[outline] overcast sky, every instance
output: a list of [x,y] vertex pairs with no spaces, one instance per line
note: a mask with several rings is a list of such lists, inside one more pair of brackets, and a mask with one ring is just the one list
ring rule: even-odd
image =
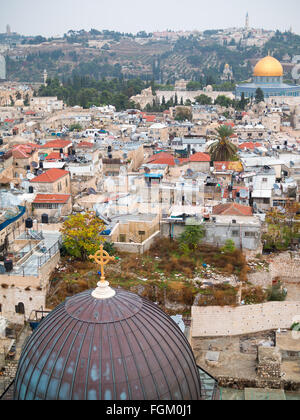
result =
[[292,26],[294,32],[300,34],[300,0],[251,0],[247,1],[239,0],[143,0],[38,0],[0,0],[0,32],[6,32],[6,25],[10,24],[12,31],[27,35],[42,35],[47,36],[62,35],[70,29],[82,29],[89,30],[93,28],[100,30],[107,29],[123,32],[136,32],[143,29],[149,32],[168,29],[177,30],[200,30],[238,26],[244,26],[246,12],[249,12],[251,26],[257,28],[286,30]]

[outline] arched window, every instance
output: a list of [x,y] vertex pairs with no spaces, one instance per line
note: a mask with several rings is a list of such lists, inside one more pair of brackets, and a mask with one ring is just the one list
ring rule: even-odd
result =
[[25,308],[24,303],[20,302],[19,302],[17,306],[15,307],[16,313],[21,314],[23,314],[24,316],[25,312]]

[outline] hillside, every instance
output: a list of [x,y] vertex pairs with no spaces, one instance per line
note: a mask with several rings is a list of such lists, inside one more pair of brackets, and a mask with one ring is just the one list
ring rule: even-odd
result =
[[[287,52],[292,56],[300,53],[300,36],[289,33],[274,32],[274,36],[264,32],[260,35],[240,32],[242,37],[239,42],[235,42],[236,33],[229,34],[224,31],[216,34],[212,31],[203,34],[197,33],[170,39],[166,38],[152,37],[145,34],[141,37],[113,32],[92,30],[91,32],[77,32],[71,31],[60,39],[46,39],[42,37],[24,38],[15,43],[7,53],[7,71],[9,80],[28,82],[42,82],[44,68],[48,73],[49,77],[58,77],[62,80],[75,75],[82,76],[90,76],[96,79],[115,77],[134,78],[140,78],[145,81],[154,80],[163,84],[171,84],[181,78],[197,81],[206,84],[217,84],[221,82],[220,77],[227,62],[232,67],[234,78],[237,82],[248,79],[252,73],[252,66],[254,62],[271,51],[275,57],[282,59]],[[232,37],[231,42],[226,41]]]

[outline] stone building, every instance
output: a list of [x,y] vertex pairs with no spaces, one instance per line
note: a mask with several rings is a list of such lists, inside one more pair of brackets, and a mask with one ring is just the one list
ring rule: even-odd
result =
[[61,169],[57,169],[53,168],[34,178],[30,182],[30,183],[34,190],[34,192],[46,193],[55,194],[71,194],[71,188],[70,173],[67,171]]
[[130,98],[130,100],[140,107],[142,109],[146,108],[146,107],[148,104],[152,106],[153,105],[153,101],[156,101],[157,97],[153,95],[151,86],[150,88],[145,89],[139,94]]

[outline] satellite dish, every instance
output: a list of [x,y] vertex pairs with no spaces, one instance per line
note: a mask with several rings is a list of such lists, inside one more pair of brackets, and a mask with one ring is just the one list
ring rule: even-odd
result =
[[43,171],[42,170],[38,170],[37,173],[37,175],[39,175],[43,174]]
[[45,159],[45,155],[41,155],[40,158],[41,161],[44,161]]
[[291,168],[292,167],[296,166],[294,165],[296,164],[292,161],[290,161]]
[[190,169],[187,170],[187,174],[190,178],[193,174],[193,171]]
[[150,173],[150,169],[147,167],[145,167],[144,170],[146,174],[149,174]]
[[[26,176],[26,177],[28,180],[32,180],[35,176],[31,173],[28,173]],[[39,170],[38,173],[39,175]]]
[[177,165],[181,164],[180,163],[179,159],[174,159],[175,164]]
[[32,162],[31,165],[33,168],[37,168],[38,167],[38,163],[36,162]]

